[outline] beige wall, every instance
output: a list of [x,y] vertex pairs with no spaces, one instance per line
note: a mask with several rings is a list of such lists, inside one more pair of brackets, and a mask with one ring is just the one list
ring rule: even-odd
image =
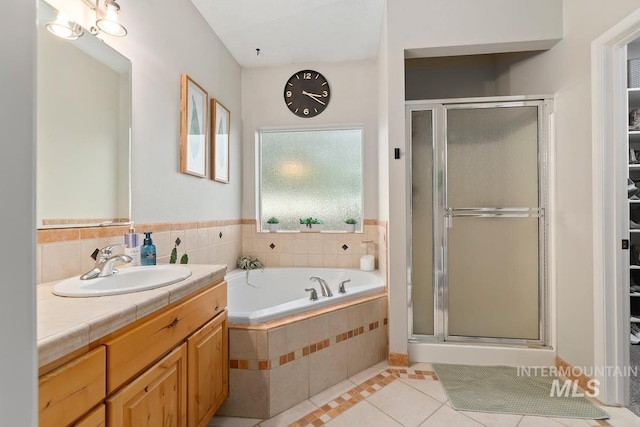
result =
[[[436,56],[463,55],[546,49],[552,47],[562,36],[562,2],[558,0],[488,0],[481,2],[470,0],[460,0],[453,2],[443,2],[436,0],[387,1],[386,40],[381,45],[379,60],[385,61],[378,66],[388,75],[386,81],[380,83],[381,100],[386,98],[386,118],[388,126],[385,133],[382,128],[385,119],[381,119],[381,153],[386,146],[389,157],[388,194],[380,195],[388,200],[380,203],[381,207],[388,206],[388,213],[380,212],[380,218],[389,217],[388,249],[389,253],[390,315],[390,351],[396,353],[407,353],[408,344],[407,307],[407,235],[406,218],[408,205],[407,194],[407,177],[404,105],[404,56]],[[394,146],[401,149],[402,158],[396,161],[392,155]]]
[[[160,5],[150,0],[123,3],[119,19],[127,28],[128,36],[121,38],[104,36],[106,42],[132,61],[132,198],[132,217],[136,222],[145,223],[240,219],[242,178],[241,149],[241,68],[192,3],[188,0],[176,0]],[[216,98],[231,111],[230,184],[224,184],[180,173],[180,78],[183,73],[187,74],[208,92],[209,98]],[[49,0],[53,5],[89,28],[95,18],[82,3],[76,0]]]
[[[377,107],[377,70],[375,60],[333,63],[309,63],[272,67],[246,68],[242,70],[242,100],[244,177],[242,213],[244,218],[256,218],[257,213],[256,176],[256,132],[262,129],[321,128],[345,126],[361,126],[363,130],[363,200],[364,218],[378,218],[377,153],[378,132],[376,119]],[[297,117],[287,109],[283,96],[284,84],[296,71],[311,69],[322,73],[327,79],[331,88],[331,100],[325,111],[316,117],[308,118]]]
[[513,93],[555,93],[556,153],[556,213],[554,226],[556,230],[557,300],[557,330],[558,356],[575,366],[591,366],[594,362],[593,318],[592,215],[591,183],[592,179],[591,136],[591,42],[639,7],[637,3],[619,0],[604,3],[596,0],[564,0],[564,39],[551,50],[510,68],[504,75],[501,83]]

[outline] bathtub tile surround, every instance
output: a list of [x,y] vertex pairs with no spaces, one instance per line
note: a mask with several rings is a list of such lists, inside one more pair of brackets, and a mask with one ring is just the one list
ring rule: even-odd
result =
[[362,246],[362,240],[371,240],[377,268],[381,273],[386,278],[387,264],[387,225],[385,221],[368,219],[364,221],[363,233],[326,232],[318,233],[280,232],[275,233],[258,231],[256,220],[243,220],[242,235],[242,246],[243,254],[253,256],[264,262],[267,267],[301,267],[360,268],[360,257],[366,253],[366,248]]
[[[256,257],[271,267],[281,266],[358,268],[360,256],[366,251],[361,244],[361,240],[373,240],[377,267],[385,278],[387,273],[387,226],[386,221],[364,220],[364,233],[313,233],[281,232],[275,233],[257,232],[256,220],[250,219],[222,220],[135,224],[136,232],[152,231],[154,243],[157,248],[157,263],[167,263],[176,238],[180,238],[179,254],[187,252],[190,264],[227,264],[232,271],[240,255],[250,255]],[[122,244],[124,234],[128,232],[128,225],[107,227],[90,227],[37,230],[37,283],[45,283],[82,274],[92,268],[94,262],[89,256],[96,247],[100,248],[111,244]],[[343,244],[349,248],[343,249]]]
[[[258,418],[269,418],[373,365],[386,358],[387,344],[386,334],[387,308],[387,296],[381,296],[371,300],[305,319],[297,319],[286,325],[270,328],[266,324],[237,327],[230,325],[230,394],[219,410],[218,415]],[[255,388],[270,390],[267,398],[255,399],[247,398],[254,394]],[[260,381],[260,384],[248,380]]]

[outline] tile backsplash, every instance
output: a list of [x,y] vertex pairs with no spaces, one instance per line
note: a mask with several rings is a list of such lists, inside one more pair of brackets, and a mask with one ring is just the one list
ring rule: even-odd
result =
[[[367,250],[362,244],[362,240],[372,240],[368,251],[376,257],[376,266],[386,278],[387,267],[387,225],[385,221],[365,220],[362,233],[327,232],[319,233],[282,232],[258,232],[255,219],[243,220],[237,219],[167,223],[135,224],[138,234],[151,230],[153,241],[156,246],[158,263],[167,263],[176,238],[180,238],[181,243],[178,249],[178,259],[186,250],[191,264],[227,264],[229,270],[236,268],[236,260],[242,255],[253,255],[270,267],[287,266],[335,267],[358,268],[360,258]],[[79,275],[91,269],[95,262],[89,257],[94,250],[112,244],[122,244],[128,226],[112,226],[37,230],[37,283],[44,283]]]

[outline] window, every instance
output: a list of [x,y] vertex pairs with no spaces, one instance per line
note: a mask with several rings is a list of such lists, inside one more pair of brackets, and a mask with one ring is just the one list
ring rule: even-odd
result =
[[271,217],[275,217],[280,221],[279,230],[299,230],[299,219],[309,217],[318,218],[324,222],[323,230],[336,231],[345,231],[345,219],[353,217],[357,222],[356,230],[362,230],[362,128],[346,129],[271,131],[260,131],[260,217],[261,229],[268,229],[267,220]]

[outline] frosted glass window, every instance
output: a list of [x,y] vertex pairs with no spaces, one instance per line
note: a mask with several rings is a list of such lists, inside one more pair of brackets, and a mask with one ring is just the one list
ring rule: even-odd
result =
[[362,230],[362,129],[341,129],[336,130],[274,131],[260,132],[260,220],[262,229],[268,229],[267,220],[271,217],[276,217],[280,221],[279,230],[299,230],[299,219],[309,217],[318,218],[324,222],[323,231],[345,231],[345,219],[352,217],[357,221],[356,230]]

